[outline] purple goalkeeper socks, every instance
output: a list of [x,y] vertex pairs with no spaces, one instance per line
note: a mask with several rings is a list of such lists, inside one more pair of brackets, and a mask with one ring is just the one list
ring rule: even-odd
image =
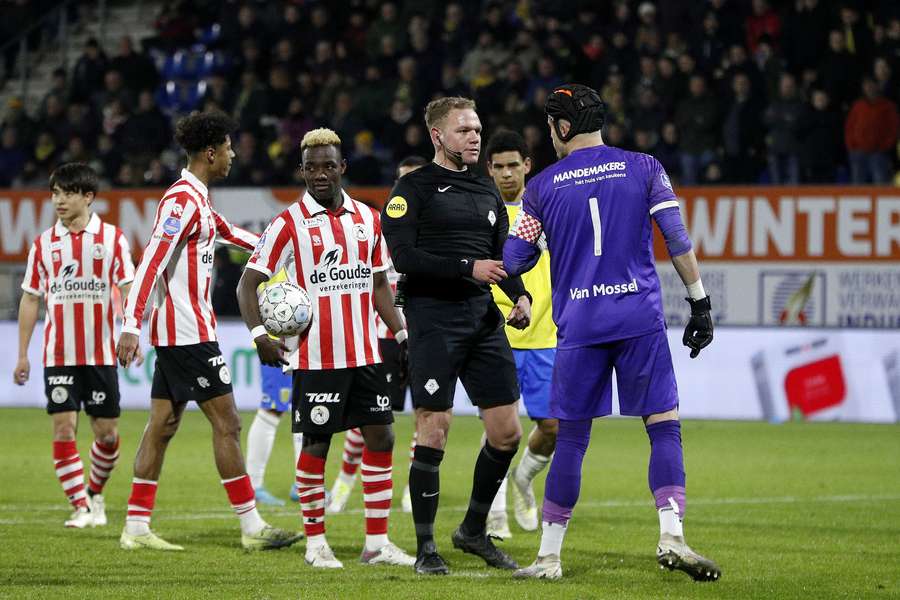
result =
[[645,426],[651,445],[648,479],[650,489],[654,495],[657,509],[671,506],[670,498],[677,504],[679,514],[683,519],[685,508],[685,484],[686,480],[684,471],[681,438],[681,428],[679,420],[668,420]]
[[571,517],[572,511],[577,501],[580,490],[582,463],[590,438],[592,419],[572,420],[560,420],[555,452],[549,470],[545,487],[545,493],[542,514],[543,521],[565,525]]

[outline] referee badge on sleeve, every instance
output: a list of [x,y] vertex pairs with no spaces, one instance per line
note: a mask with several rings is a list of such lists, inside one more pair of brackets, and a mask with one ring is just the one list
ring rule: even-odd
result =
[[408,207],[406,199],[401,196],[393,196],[387,204],[385,211],[388,216],[392,218],[399,218],[405,215]]

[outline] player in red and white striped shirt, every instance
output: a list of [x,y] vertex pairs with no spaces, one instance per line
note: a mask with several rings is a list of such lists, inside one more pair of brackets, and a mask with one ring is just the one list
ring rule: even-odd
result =
[[[118,458],[119,438],[116,424],[120,413],[113,330],[114,312],[112,290],[116,285],[126,294],[135,273],[127,240],[118,228],[103,221],[89,209],[99,187],[97,175],[87,164],[69,163],[59,166],[50,177],[52,200],[59,218],[55,225],[36,238],[29,253],[19,311],[19,358],[14,371],[14,381],[21,386],[29,379],[30,367],[27,352],[37,319],[42,296],[47,306],[43,344],[43,359],[48,412],[53,420],[53,455],[57,475],[75,511],[65,526],[80,528],[107,524],[102,491]],[[85,488],[83,466],[76,444],[78,411],[81,404],[89,416],[95,437],[91,450],[91,466],[87,492]]]
[[157,352],[152,386],[150,416],[136,456],[131,496],[119,545],[124,549],[150,548],[164,550],[182,550],[154,535],[149,526],[162,464],[169,441],[175,434],[188,401],[196,401],[212,425],[215,461],[231,504],[240,519],[243,546],[248,549],[276,548],[290,545],[302,536],[268,526],[256,510],[254,490],[247,475],[239,439],[240,419],[234,403],[230,373],[215,339],[216,320],[210,302],[210,285],[214,246],[217,239],[247,250],[255,246],[259,236],[233,226],[212,208],[207,187],[210,182],[227,177],[234,155],[229,134],[237,125],[223,113],[195,113],[178,122],[175,138],[188,155],[188,167],[182,171],[181,178],[166,191],[159,205],[151,237],[135,275],[135,281],[125,303],[124,323],[117,350],[120,363],[127,368],[137,349],[143,313],[149,298],[157,291],[150,320],[150,339]]
[[367,537],[360,561],[365,564],[413,565],[415,559],[390,542],[386,533],[392,493],[393,415],[378,344],[374,315],[377,311],[405,349],[405,333],[385,271],[389,263],[377,211],[349,197],[341,188],[341,176],[346,168],[338,136],[329,129],[318,129],[308,132],[301,142],[302,171],[308,192],[270,223],[252,256],[237,288],[242,317],[251,329],[262,364],[287,364],[280,352],[288,350],[282,342],[270,339],[261,323],[256,289],[287,263],[288,277],[306,289],[313,303],[313,318],[289,364],[294,369],[292,403],[295,432],[303,432],[303,447],[297,466],[297,482],[307,540],[306,561],[315,568],[342,568],[325,539],[325,462],[332,434],[359,426],[363,436],[362,473]]
[[[325,513],[334,514],[343,512],[353,487],[363,451],[362,435],[359,429],[350,429],[345,436],[341,468],[331,488],[330,500]],[[394,411],[403,411],[408,385],[408,379],[400,364],[400,346],[394,338],[393,334],[381,318],[376,313],[376,325],[380,351],[385,366],[391,404]],[[397,168],[397,179],[427,164],[428,160],[420,156],[409,156],[400,161]],[[385,272],[395,297],[400,277],[390,260]],[[409,485],[404,488],[401,505],[403,512],[411,513],[412,507]],[[410,462],[412,460],[418,434],[414,431],[410,446]]]

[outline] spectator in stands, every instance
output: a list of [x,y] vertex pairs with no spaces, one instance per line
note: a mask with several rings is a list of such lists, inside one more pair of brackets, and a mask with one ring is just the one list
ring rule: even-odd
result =
[[149,187],[164,187],[172,181],[173,176],[159,159],[152,159],[143,174],[142,185]]
[[405,43],[404,36],[404,27],[399,18],[397,6],[394,2],[382,2],[379,8],[379,16],[369,27],[366,44],[368,52],[371,57],[377,56],[384,47],[384,39],[389,38],[393,41],[394,47],[398,49],[403,47]]
[[384,166],[374,153],[374,134],[368,130],[362,130],[353,137],[353,148],[349,162],[346,177],[353,185],[372,186],[386,183],[383,174]]
[[456,2],[452,2],[446,5],[443,20],[439,24],[439,35],[447,56],[446,57],[449,62],[456,64],[460,63],[464,54],[469,41],[466,31],[465,24],[465,14],[460,3]]
[[827,34],[829,23],[829,17],[827,9],[820,0],[796,0],[787,15],[784,28],[784,35],[782,39],[785,56],[792,68],[798,72],[809,69],[815,69],[821,59],[821,49],[827,45],[828,41]]
[[689,82],[689,96],[680,103],[676,111],[675,122],[681,137],[682,182],[685,186],[697,184],[699,172],[715,159],[715,153],[718,145],[719,119],[718,105],[715,98],[708,93],[706,79],[701,75],[697,74],[692,76]]
[[760,161],[764,151],[762,132],[760,126],[763,104],[753,93],[748,75],[738,72],[734,76],[731,82],[732,101],[724,112],[722,131],[723,149],[723,162],[722,166],[726,178],[736,183],[755,183],[760,169]]
[[120,73],[124,82],[124,86],[133,92],[138,92],[142,90],[152,90],[158,85],[160,78],[153,62],[146,54],[135,50],[132,38],[127,35],[120,38],[118,54],[110,61],[110,68]]
[[[301,140],[306,133],[315,127],[314,122],[307,113],[305,104],[300,96],[294,96],[291,100],[288,107],[288,114],[279,122],[279,132],[294,140]],[[337,105],[343,103],[339,94]],[[349,117],[351,113],[347,113]]]
[[366,67],[364,79],[354,92],[358,114],[361,120],[366,123],[374,123],[390,110],[392,102],[390,83],[384,80],[378,67],[370,64]]
[[112,137],[116,144],[121,144],[121,138],[122,128],[128,118],[128,113],[124,103],[118,99],[114,99],[102,108],[102,117],[101,126],[104,133]]
[[60,163],[81,162],[88,163],[92,160],[92,156],[88,151],[83,141],[80,137],[70,137],[68,141],[66,148],[62,153],[60,157]]
[[106,107],[114,101],[119,101],[123,107],[133,107],[135,103],[136,94],[125,87],[122,74],[118,71],[110,68],[103,76],[103,84],[102,89],[96,90],[92,97],[92,101],[96,107]]
[[664,118],[664,114],[660,106],[655,92],[652,87],[645,87],[639,90],[637,105],[633,112],[633,116],[631,120],[632,126],[636,129],[641,129],[646,131],[655,133],[660,131]]
[[422,126],[416,122],[409,122],[404,131],[403,141],[394,149],[393,158],[394,162],[398,162],[407,156],[418,156],[427,155],[429,151],[433,149],[430,139]]
[[532,159],[532,168],[533,172],[539,172],[557,160],[554,150],[548,138],[546,127],[539,127],[532,122],[524,127],[522,134],[528,147],[529,153]]
[[862,86],[863,95],[853,103],[845,123],[845,143],[849,154],[852,182],[860,184],[868,183],[883,184],[891,180],[891,159],[889,154],[897,143],[900,124],[896,104],[881,95],[876,83],[872,78],[867,76],[863,79]]
[[[895,75],[888,57],[880,56],[874,59],[873,68],[873,76],[876,84],[881,94],[897,104],[900,100],[900,81]],[[897,57],[900,58],[900,53]]]
[[59,145],[49,131],[41,131],[37,136],[30,160],[34,163],[41,173],[48,176],[55,166],[61,149]]
[[676,125],[671,121],[663,124],[661,130],[661,134],[652,154],[662,165],[671,179],[677,183],[681,183],[681,164],[682,162]]
[[295,94],[295,90],[292,84],[291,76],[285,67],[279,65],[272,68],[269,74],[269,86],[267,96],[266,114],[278,118],[284,117],[287,113],[289,105]]
[[799,94],[794,76],[785,72],[780,79],[779,98],[771,103],[764,114],[764,121],[768,129],[766,139],[768,150],[769,177],[773,184],[799,184],[800,162],[800,131],[806,117],[807,106]]
[[778,52],[769,36],[764,35],[759,39],[756,52],[753,58],[764,86],[764,97],[771,100],[778,97],[781,84],[782,75],[786,70],[785,62]]
[[781,29],[781,19],[777,13],[769,4],[768,0],[752,0],[752,13],[746,18],[745,25],[747,36],[746,44],[751,54],[756,52],[758,43],[763,35],[766,35],[776,42],[780,39]]
[[102,88],[104,76],[107,66],[107,58],[100,48],[99,43],[95,38],[89,38],[86,42],[82,55],[78,58],[73,68],[71,96],[73,100],[88,100]]
[[858,86],[858,73],[860,69],[858,61],[847,52],[846,43],[844,35],[840,30],[831,30],[828,35],[829,46],[827,51],[820,57],[818,70],[819,80],[834,102],[836,106],[843,108],[848,107],[850,102],[857,94]]
[[671,107],[676,106],[683,97],[681,93],[683,87],[676,74],[675,64],[671,58],[667,57],[660,57],[657,62],[657,74],[658,74],[656,87],[662,108],[663,107],[669,115],[674,111]]
[[104,133],[98,136],[96,156],[96,163],[99,167],[98,172],[102,177],[108,181],[112,181],[118,174],[123,161],[123,157],[121,152],[117,147],[112,137]]
[[697,58],[699,66],[704,72],[710,73],[720,65],[726,49],[725,42],[721,34],[718,19],[715,12],[709,11],[704,15],[700,34],[695,38],[693,52]]
[[86,103],[76,102],[72,102],[67,106],[66,115],[68,123],[67,124],[69,135],[73,136],[80,137],[88,148],[93,150],[96,146],[97,137],[99,133],[100,127],[97,115],[93,110],[92,106]]
[[118,136],[124,152],[129,155],[145,155],[148,159],[152,156],[157,156],[171,143],[171,129],[169,121],[158,108],[150,91],[146,90],[140,93],[138,97],[138,103],[136,111],[130,115],[122,126]]
[[185,46],[193,42],[193,32],[196,22],[194,15],[196,8],[193,3],[186,0],[172,0],[162,4],[154,22],[154,28],[158,35],[145,40],[146,47],[156,47],[171,51],[176,48]]
[[16,176],[20,173],[26,162],[26,151],[19,145],[17,130],[13,127],[5,127],[0,134],[0,187],[10,187]]
[[814,87],[811,94],[810,108],[806,112],[806,117],[801,129],[802,141],[801,164],[804,182],[813,183],[835,183],[835,166],[844,162],[844,153],[842,127],[843,123],[839,113],[832,106],[826,90]]
[[265,86],[259,82],[255,70],[247,69],[241,76],[241,84],[236,97],[234,108],[234,114],[238,121],[242,130],[256,131],[260,126],[260,121],[268,109],[268,98]]
[[463,79],[471,84],[478,74],[483,64],[487,63],[491,69],[498,69],[509,60],[511,55],[499,45],[495,41],[490,31],[480,31],[476,45],[466,53],[460,68],[460,72]]
[[250,131],[243,131],[240,135],[235,153],[236,155],[233,161],[231,171],[227,180],[228,185],[242,187],[266,185],[271,169],[267,153],[262,151],[256,135]]
[[41,117],[41,128],[51,133],[54,139],[63,144],[69,137],[71,133],[68,120],[65,111],[65,105],[62,98],[51,95],[46,98],[45,112]]
[[839,9],[840,25],[844,38],[845,46],[850,54],[858,59],[861,64],[869,64],[872,57],[873,41],[870,29],[862,21],[858,10],[854,3],[845,1]]
[[447,96],[467,96],[469,92],[468,86],[462,81],[458,67],[454,64],[448,62],[443,65],[442,70],[440,86],[442,93]]
[[207,86],[205,97],[205,101],[214,103],[221,111],[229,114],[233,112],[235,98],[234,97],[234,92],[222,73],[212,73],[205,79]]
[[223,11],[224,20],[222,24],[221,43],[227,47],[237,47],[241,42],[253,39],[257,46],[261,48],[270,46],[272,42],[270,38],[271,35],[265,22],[259,16],[255,7],[249,3],[242,3],[236,12],[228,10]]
[[656,7],[652,2],[644,1],[639,4],[637,9],[638,21],[635,32],[634,43],[635,49],[638,53],[647,52],[657,54],[661,46],[661,35],[656,21],[657,13]]
[[53,71],[51,78],[50,88],[43,97],[38,113],[40,115],[47,115],[47,103],[51,97],[61,100],[66,105],[69,100],[69,92],[67,78],[66,69],[58,68]]
[[553,90],[564,82],[556,71],[556,67],[552,59],[546,56],[539,59],[537,65],[537,73],[532,79],[528,92],[528,98],[533,97],[536,89],[541,88],[545,90]]

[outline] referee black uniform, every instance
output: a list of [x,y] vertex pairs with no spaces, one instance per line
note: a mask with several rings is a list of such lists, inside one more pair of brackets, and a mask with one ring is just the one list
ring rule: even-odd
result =
[[[404,312],[409,336],[409,381],[414,407],[437,412],[452,409],[457,378],[461,379],[473,405],[483,409],[515,403],[520,398],[514,359],[504,329],[505,318],[493,301],[489,285],[472,278],[475,260],[489,259],[502,260],[502,248],[510,230],[506,208],[491,179],[468,171],[456,171],[431,163],[399,179],[382,213],[382,227],[396,270],[406,275]],[[513,568],[511,559],[493,546],[484,534],[484,518],[515,451],[505,452],[486,446],[476,464],[470,509],[463,524],[470,533],[480,535],[477,549],[454,533],[454,545],[483,557],[492,567]],[[435,552],[433,538],[433,521],[437,509],[438,469],[444,450],[423,446],[420,437],[409,476],[420,557]],[[511,277],[498,284],[514,302],[526,291],[519,277]]]

